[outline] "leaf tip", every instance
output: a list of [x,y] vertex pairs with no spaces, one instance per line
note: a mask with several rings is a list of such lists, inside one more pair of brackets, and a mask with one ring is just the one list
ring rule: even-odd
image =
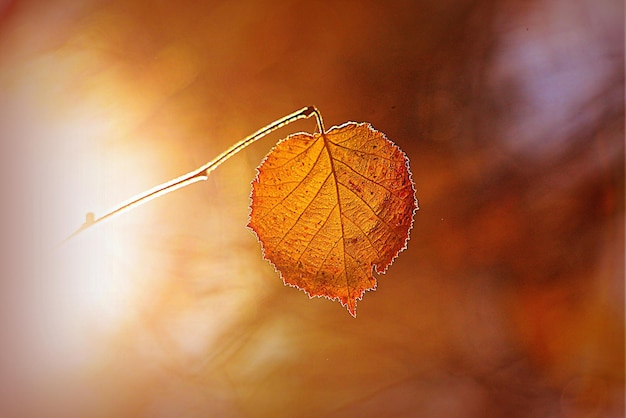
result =
[[356,301],[352,301],[354,302],[350,304],[347,306],[347,309],[350,314],[353,318],[355,318],[357,317],[356,308]]

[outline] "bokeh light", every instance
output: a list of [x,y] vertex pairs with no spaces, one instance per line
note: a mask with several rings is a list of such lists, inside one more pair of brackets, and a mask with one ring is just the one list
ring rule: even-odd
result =
[[[0,0],[0,184],[2,188],[0,314],[0,417],[278,417],[282,416],[509,417],[624,417],[624,5],[616,0],[464,0],[452,2],[154,1]],[[270,122],[306,105],[318,106],[328,127],[350,120],[370,122],[408,153],[420,204],[408,247],[360,304],[356,321],[340,305],[288,288],[261,255],[260,245],[247,228],[250,185],[255,169],[274,143],[292,132],[315,130],[314,120],[299,121],[244,150],[202,181],[100,224],[61,244],[83,221],[88,210],[99,215],[136,194],[200,166],[242,138]]]

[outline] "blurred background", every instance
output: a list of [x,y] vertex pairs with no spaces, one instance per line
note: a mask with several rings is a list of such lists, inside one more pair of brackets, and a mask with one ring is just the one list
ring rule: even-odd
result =
[[[292,1],[0,0],[0,118],[2,270],[0,285],[0,417],[624,417],[624,3],[618,0]],[[364,295],[355,320],[336,302],[312,298],[284,284],[262,255],[253,233],[247,229],[250,186],[257,166],[275,142],[293,132],[315,130],[314,120],[299,121],[254,144],[221,166],[208,180],[176,192],[91,229],[60,247],[58,243],[82,224],[86,211],[100,214],[133,195],[197,167],[271,121],[311,103],[320,109],[328,127],[350,120],[370,122],[408,153],[420,204],[408,248],[378,281],[378,290]]]

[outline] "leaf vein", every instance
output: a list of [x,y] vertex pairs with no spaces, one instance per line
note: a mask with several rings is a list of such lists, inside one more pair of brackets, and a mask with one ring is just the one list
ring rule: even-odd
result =
[[[333,158],[332,154],[328,145],[328,140],[325,134],[322,134],[324,141],[325,148],[329,158],[331,167],[331,172],[333,175],[335,186],[337,200],[340,212],[340,216],[343,212],[339,190],[339,182],[337,176],[337,172],[334,163],[335,159]],[[347,304],[350,299],[350,284],[348,278],[346,261],[345,252],[346,247],[345,242],[345,236],[344,227],[343,223],[340,217],[341,234],[341,238],[343,241],[343,263],[346,280],[347,300],[346,298]]]
[[313,197],[302,210],[296,219],[294,223],[283,235],[280,240],[276,245],[277,250],[283,242],[286,237],[298,224],[304,214],[315,200],[332,174],[330,172],[316,193]]
[[[295,159],[309,151],[317,141],[318,140],[314,140],[309,144],[307,145],[305,149],[286,160],[283,164],[275,166],[269,167],[267,166],[262,169],[265,171],[277,170],[281,168],[282,168],[288,164]],[[280,143],[276,145],[278,146],[282,143]],[[271,153],[273,150],[269,152]]]
[[319,228],[313,235],[299,256],[295,263],[297,264],[299,262],[306,251],[310,246],[313,241],[317,236],[326,224],[330,218],[333,212],[338,205],[338,203],[333,206],[333,207],[329,212],[321,226]]
[[341,163],[353,172],[362,178],[363,178],[380,187],[386,191],[392,196],[400,200],[402,200],[402,198],[394,193],[396,191],[400,189],[392,190],[380,183],[360,173],[353,168],[348,164],[341,160],[338,159],[334,160]]
[[[360,270],[362,271],[366,278],[367,277],[371,277],[371,270],[369,273],[365,270],[363,268],[358,262],[355,256],[345,251],[346,256],[347,255],[355,261],[355,263],[359,269]],[[346,275],[347,277],[347,274]]]
[[312,278],[316,278],[324,265],[329,256],[342,238],[343,237],[339,237],[330,248],[329,250],[322,261],[319,265]]
[[[305,181],[310,175],[313,170],[318,163],[320,159],[323,149],[322,147],[319,153],[310,169],[304,177],[299,181],[297,186],[290,191],[283,197],[270,209],[269,209],[267,213],[259,219],[261,220],[274,211],[274,209],[285,200],[299,188]],[[325,183],[326,179],[322,185]],[[294,182],[289,182],[292,183]],[[275,186],[277,185],[272,185]]]
[[355,226],[359,229],[363,236],[365,236],[369,243],[371,248],[375,254],[376,255],[377,259],[381,259],[380,253],[374,245],[370,238],[365,232],[360,225],[359,225],[346,215],[342,215]]
[[[379,158],[387,161],[394,162],[395,162],[393,158],[387,157],[379,154],[363,151],[358,149],[352,148],[342,145],[338,143],[331,142],[331,144],[338,147],[339,148],[345,149],[345,150],[362,154]],[[366,142],[366,143],[371,141],[371,140]]]
[[379,215],[366,201],[361,198],[348,187],[344,184],[342,183],[338,183],[351,193],[359,200],[363,202],[378,219],[392,232],[396,229],[392,227],[391,227],[388,222]]

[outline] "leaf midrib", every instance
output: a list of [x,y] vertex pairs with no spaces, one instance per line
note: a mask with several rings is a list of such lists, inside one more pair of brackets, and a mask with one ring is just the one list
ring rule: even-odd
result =
[[350,286],[348,278],[348,272],[346,262],[346,245],[344,228],[343,217],[343,210],[339,190],[339,185],[333,157],[330,148],[329,144],[332,143],[327,137],[325,132],[321,132],[321,136],[323,140],[324,149],[326,150],[330,163],[330,167],[334,182],[337,201],[339,209],[339,220],[341,228],[341,232],[343,247],[342,256],[344,269],[343,269],[346,280],[346,290],[347,288],[346,303],[348,306],[348,310],[352,313],[353,310],[350,305]]

